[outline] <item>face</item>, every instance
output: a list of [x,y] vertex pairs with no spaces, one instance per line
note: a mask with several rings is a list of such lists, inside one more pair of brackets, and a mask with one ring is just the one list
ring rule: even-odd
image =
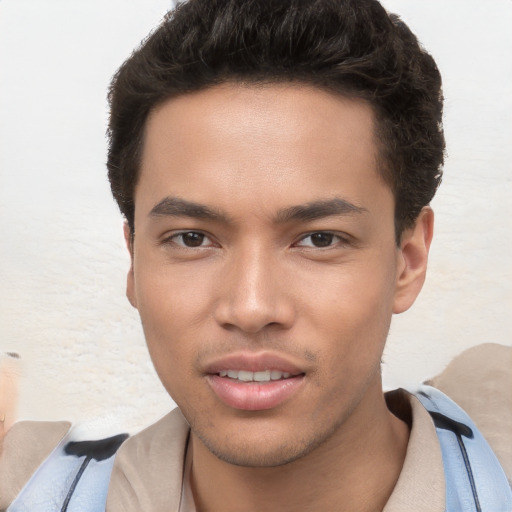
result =
[[219,458],[239,465],[274,466],[298,459],[345,432],[349,425],[365,422],[381,390],[380,361],[392,313],[406,309],[416,295],[406,287],[407,249],[396,246],[394,235],[394,200],[390,187],[379,177],[372,109],[364,103],[303,86],[263,86],[225,85],[169,100],[154,111],[147,121],[140,176],[135,195],[135,234],[132,246],[132,267],[128,276],[128,297],[140,314],[151,357],[163,384],[190,423],[193,435]]

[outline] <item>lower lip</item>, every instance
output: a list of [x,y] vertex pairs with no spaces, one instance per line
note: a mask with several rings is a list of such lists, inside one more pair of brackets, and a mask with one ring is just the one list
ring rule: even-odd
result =
[[264,383],[250,382],[243,382],[225,377],[221,377],[217,375],[208,375],[208,381],[211,387],[220,400],[230,407],[235,409],[251,411],[264,410],[275,408],[288,400],[291,396],[297,392],[303,381],[303,375],[288,378]]

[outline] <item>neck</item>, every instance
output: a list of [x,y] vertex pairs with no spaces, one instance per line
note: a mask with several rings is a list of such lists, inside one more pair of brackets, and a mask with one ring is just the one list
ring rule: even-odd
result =
[[333,503],[340,512],[357,510],[361,512],[374,512],[382,510],[393,490],[403,465],[409,434],[407,426],[393,415],[386,407],[383,395],[379,387],[379,393],[359,404],[350,417],[328,440],[304,457],[288,464],[276,467],[243,467],[230,464],[219,459],[209,451],[199,439],[192,434],[189,448],[192,452],[192,465],[191,484],[198,512],[254,512],[264,510],[294,511],[299,510],[304,512],[333,509]]

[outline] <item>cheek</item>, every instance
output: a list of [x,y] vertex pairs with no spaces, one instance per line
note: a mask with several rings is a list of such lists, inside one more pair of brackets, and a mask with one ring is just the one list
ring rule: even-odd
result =
[[365,331],[384,323],[388,323],[391,318],[395,288],[395,268],[391,261],[386,262],[375,257],[372,262],[367,259],[334,269],[328,269],[322,274],[316,274],[307,280],[301,279],[302,283],[306,282],[304,289],[298,294],[303,296],[307,295],[310,299],[302,300],[302,307],[306,310],[310,309],[310,316],[317,321],[317,327],[331,328],[335,330],[359,329]]
[[378,286],[375,279],[372,285],[363,289],[355,288],[331,302],[324,301],[323,321],[316,321],[312,328],[314,335],[324,341],[316,353],[318,359],[317,372],[312,381],[316,389],[316,404],[312,412],[312,419],[327,414],[334,421],[339,421],[339,411],[349,411],[358,403],[370,385],[380,382],[380,363],[391,320],[391,293],[386,286]]
[[143,322],[150,323],[153,328],[171,332],[178,335],[182,327],[194,327],[204,316],[204,311],[208,309],[209,291],[209,284],[202,269],[195,268],[185,265],[170,265],[160,261],[152,262],[146,259],[145,263],[135,267],[135,286],[138,309]]
[[161,269],[157,272],[148,271],[147,267],[136,272],[135,288],[137,296],[137,306],[140,316],[149,352],[156,370],[165,386],[169,387],[174,379],[184,375],[188,376],[192,371],[193,367],[191,363],[197,355],[197,348],[194,344],[201,336],[202,326],[207,319],[204,312],[209,310],[205,290],[198,286],[198,279],[192,279],[184,273],[172,274],[165,269]]
[[[330,340],[330,343],[319,347],[322,357],[327,363],[324,367],[329,369],[332,378],[339,378],[340,371],[353,378],[365,373],[365,369],[379,364],[391,321],[394,292],[394,279],[393,266],[375,261],[374,265],[353,266],[347,271],[332,272],[328,279],[317,280],[315,286],[314,300],[303,304],[304,311],[309,311],[304,317],[310,319],[309,329],[313,335]],[[322,282],[324,286],[317,286]]]

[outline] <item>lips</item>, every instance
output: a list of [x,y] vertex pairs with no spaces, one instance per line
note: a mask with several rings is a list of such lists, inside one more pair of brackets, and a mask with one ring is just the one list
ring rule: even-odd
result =
[[278,370],[270,370],[258,371],[254,372],[243,370],[223,370],[219,372],[219,377],[226,377],[245,382],[268,382],[278,380],[285,378],[289,378],[291,375],[290,373]]
[[263,353],[261,354],[241,354],[231,355],[216,361],[207,366],[206,377],[209,384],[216,396],[227,406],[235,409],[252,411],[272,409],[290,400],[294,394],[298,392],[304,380],[305,373],[295,364],[278,354]]

